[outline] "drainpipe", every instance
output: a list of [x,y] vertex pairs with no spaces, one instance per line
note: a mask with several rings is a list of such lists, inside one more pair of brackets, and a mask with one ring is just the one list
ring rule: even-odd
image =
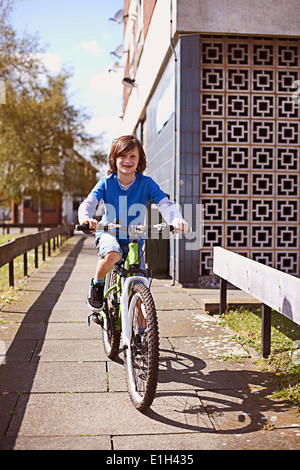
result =
[[[175,92],[174,109],[175,107],[174,114],[174,142],[173,146],[174,156],[174,169],[173,173],[174,183],[174,192],[173,201],[176,205],[176,188],[177,184],[176,179],[176,173],[177,151],[177,60],[177,56],[172,40],[172,26],[173,0],[170,0],[170,44],[172,51],[174,55],[174,74]],[[174,262],[172,276],[172,285],[175,285],[176,272],[175,253],[176,252],[175,245],[175,238],[174,240]]]

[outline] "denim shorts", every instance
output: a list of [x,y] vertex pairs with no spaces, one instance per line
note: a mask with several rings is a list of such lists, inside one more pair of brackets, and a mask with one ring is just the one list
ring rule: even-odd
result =
[[[96,239],[95,244],[99,251],[98,254],[99,258],[101,259],[106,256],[106,254],[112,251],[120,253],[121,258],[125,259],[127,255],[129,250],[129,246],[120,242],[112,235],[103,231]],[[145,270],[145,264],[144,255],[142,247],[139,247],[139,255],[140,267]]]

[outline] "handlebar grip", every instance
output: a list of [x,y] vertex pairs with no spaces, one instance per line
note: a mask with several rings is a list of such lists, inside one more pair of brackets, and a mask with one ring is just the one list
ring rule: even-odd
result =
[[89,225],[90,224],[82,224],[80,225],[81,224],[75,226],[75,227],[77,231],[81,231],[86,234],[89,234],[94,233],[94,232],[90,230]]
[[[170,232],[175,232],[176,234],[176,227],[175,227],[172,225],[170,225],[169,228],[170,228]],[[189,228],[187,232],[188,233],[192,233],[192,228],[190,225]]]

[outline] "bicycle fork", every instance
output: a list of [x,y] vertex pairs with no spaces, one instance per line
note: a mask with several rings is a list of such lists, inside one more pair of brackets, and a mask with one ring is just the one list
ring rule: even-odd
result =
[[121,316],[122,324],[122,328],[123,348],[126,353],[131,355],[131,343],[132,327],[131,329],[132,323],[132,319],[133,313],[128,306],[129,294],[129,284],[136,281],[141,281],[146,287],[150,288],[150,280],[143,276],[134,276],[126,278],[122,278],[122,292],[120,300],[122,314]]

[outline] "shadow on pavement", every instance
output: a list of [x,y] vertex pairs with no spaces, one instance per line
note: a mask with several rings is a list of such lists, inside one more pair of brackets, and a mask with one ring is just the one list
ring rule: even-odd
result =
[[[51,312],[58,300],[74,268],[78,256],[82,248],[85,238],[81,238],[68,255],[63,264],[54,275],[38,298],[29,308],[9,348],[6,353],[6,363],[1,365],[0,370],[0,382],[2,395],[0,399],[0,416],[2,423],[0,426],[0,432],[1,436],[5,436],[9,428],[11,417],[15,414],[20,395],[23,395],[23,403],[22,410],[18,409],[18,413],[23,413],[19,423],[21,424],[39,363],[39,353],[42,349],[48,327],[48,323]],[[30,333],[28,338],[28,332],[30,328],[34,328],[34,337],[39,339],[30,339]],[[13,450],[18,431],[15,437],[9,441]],[[3,313],[19,313],[17,312],[11,312],[8,307]]]
[[[210,365],[203,360],[181,352],[174,353],[173,351],[161,349],[159,381],[156,397],[151,408],[145,414],[150,418],[159,422],[180,428],[181,430],[198,431],[228,434],[247,433],[263,429],[270,430],[275,427],[274,422],[276,417],[276,428],[280,423],[280,414],[291,409],[290,405],[273,399],[269,396],[274,389],[270,383],[273,374],[260,372],[242,367],[226,365],[223,361],[219,361],[220,368],[216,368],[216,362]],[[209,428],[203,425],[204,416],[209,418],[211,424]],[[292,427],[293,420],[289,423],[284,416],[284,423],[280,424],[285,427]],[[167,415],[163,410],[169,410]],[[173,418],[178,414],[178,420]]]

